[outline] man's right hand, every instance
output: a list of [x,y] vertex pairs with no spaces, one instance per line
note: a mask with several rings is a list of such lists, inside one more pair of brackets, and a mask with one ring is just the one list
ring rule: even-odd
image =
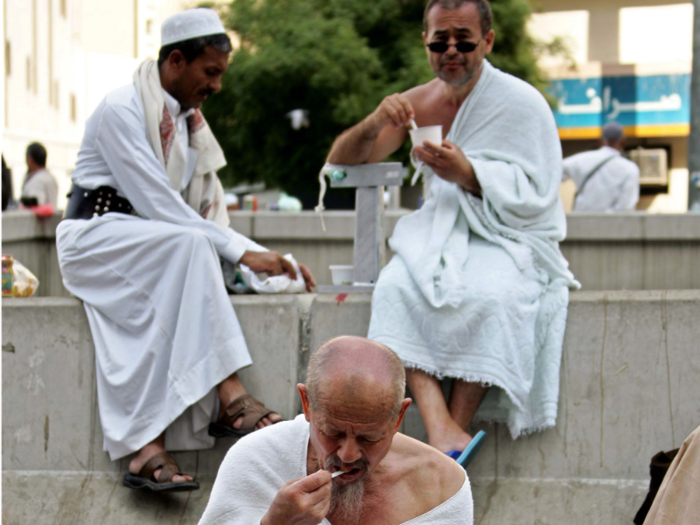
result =
[[372,115],[374,123],[379,131],[387,125],[391,124],[397,129],[405,126],[410,128],[410,119],[415,119],[415,114],[411,103],[405,95],[396,93],[384,98]]
[[297,276],[293,264],[277,252],[273,251],[255,252],[257,251],[246,251],[241,258],[239,262],[247,266],[255,273],[266,273],[271,276],[276,276],[284,274],[288,275],[292,280],[296,280]]
[[261,521],[261,525],[318,525],[326,516],[330,508],[331,480],[331,473],[325,470],[320,470],[315,473],[301,479],[289,481],[279,490],[268,511]]

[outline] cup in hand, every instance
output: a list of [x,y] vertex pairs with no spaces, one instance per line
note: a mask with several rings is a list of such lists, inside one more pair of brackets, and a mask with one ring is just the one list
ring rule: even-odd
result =
[[415,146],[422,146],[425,141],[427,141],[437,145],[441,145],[443,140],[442,131],[442,125],[435,125],[433,126],[427,126],[409,130],[413,146],[411,150],[410,157],[411,162],[414,168],[418,169],[420,162],[415,157],[414,152]]

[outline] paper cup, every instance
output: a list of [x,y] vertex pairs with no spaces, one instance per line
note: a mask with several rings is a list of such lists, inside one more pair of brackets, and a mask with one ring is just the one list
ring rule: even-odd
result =
[[409,131],[413,146],[411,149],[410,158],[412,164],[417,170],[421,163],[415,158],[414,151],[415,146],[422,146],[425,141],[427,141],[437,145],[441,145],[443,140],[442,133],[442,125],[436,125],[434,126],[428,126],[415,129]]
[[354,274],[352,265],[331,265],[330,268],[332,275],[332,283],[337,286],[344,285],[353,285],[353,276]]

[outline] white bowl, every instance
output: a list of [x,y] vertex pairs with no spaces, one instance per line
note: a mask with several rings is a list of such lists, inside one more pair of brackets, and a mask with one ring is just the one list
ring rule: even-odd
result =
[[352,265],[330,265],[330,269],[332,273],[332,279],[333,285],[339,286],[342,285],[353,285],[353,276],[354,274]]

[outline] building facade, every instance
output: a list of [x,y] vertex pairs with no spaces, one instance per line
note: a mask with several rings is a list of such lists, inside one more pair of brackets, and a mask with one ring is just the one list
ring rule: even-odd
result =
[[530,32],[536,38],[546,41],[559,38],[568,50],[568,56],[543,57],[541,65],[553,80],[552,92],[557,101],[555,113],[565,157],[581,151],[595,148],[603,125],[613,120],[625,126],[630,156],[643,160],[641,196],[638,209],[654,212],[687,212],[688,186],[687,156],[690,127],[690,78],[692,57],[693,3],[661,0],[539,0],[541,10],[531,18]]
[[156,58],[160,41],[160,27],[162,20],[189,5],[185,0],[3,0],[4,77],[2,115],[2,153],[13,174],[13,194],[18,199],[26,170],[25,153],[28,143],[40,141],[48,150],[47,168],[55,175],[59,185],[59,209],[64,207],[86,120],[107,92],[130,82],[137,65],[145,58]]

